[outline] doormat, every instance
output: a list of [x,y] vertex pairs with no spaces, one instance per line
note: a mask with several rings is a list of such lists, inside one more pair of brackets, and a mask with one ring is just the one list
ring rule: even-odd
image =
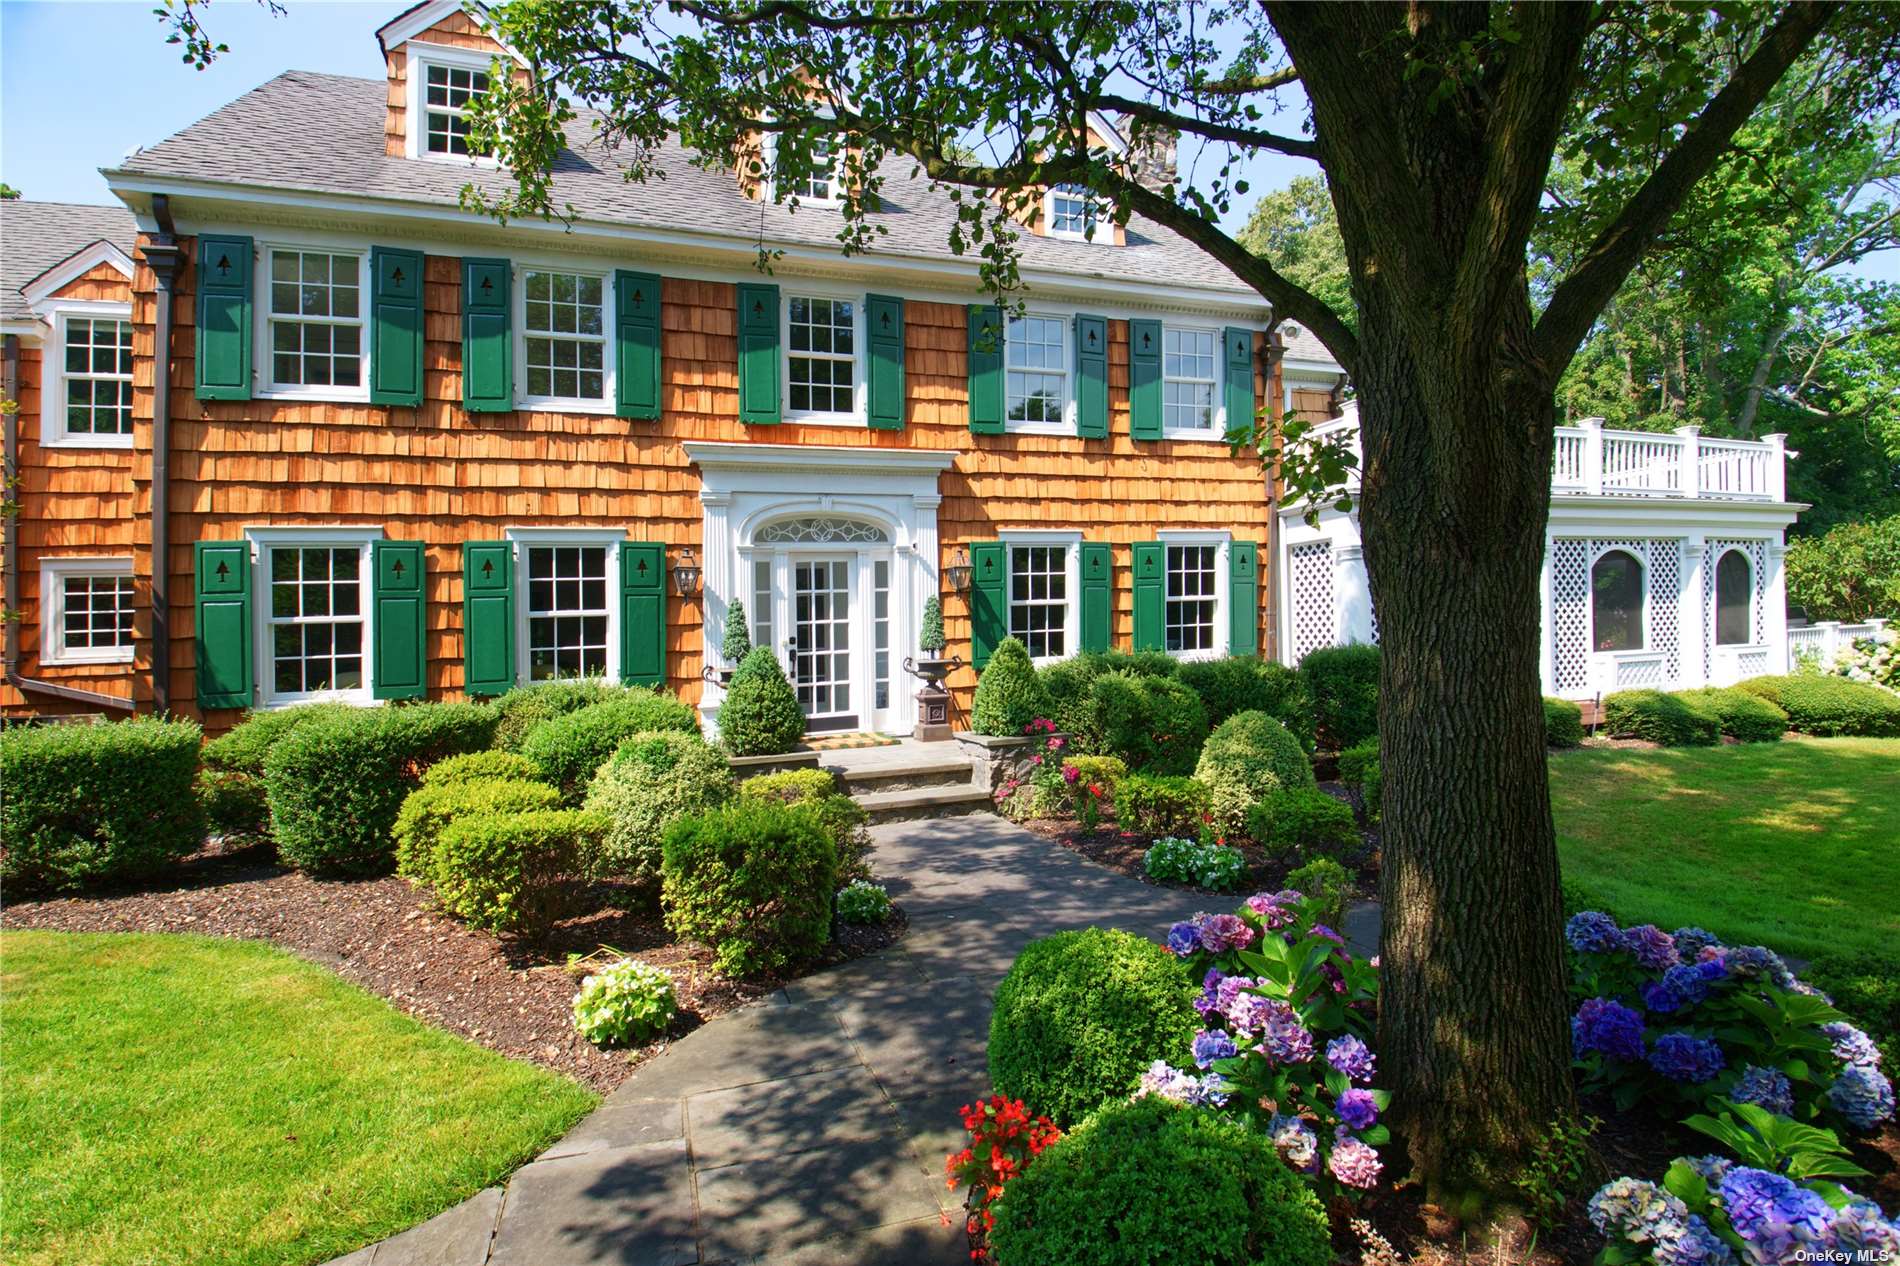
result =
[[846,733],[808,734],[802,744],[809,749],[821,751],[866,748],[896,745],[901,741],[898,737],[868,732],[844,732]]

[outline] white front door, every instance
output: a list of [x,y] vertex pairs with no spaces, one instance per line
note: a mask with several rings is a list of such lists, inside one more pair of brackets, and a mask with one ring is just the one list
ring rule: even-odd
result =
[[791,623],[787,657],[797,698],[811,731],[857,728],[862,702],[854,694],[854,655],[862,639],[853,638],[855,557],[798,556],[790,560]]

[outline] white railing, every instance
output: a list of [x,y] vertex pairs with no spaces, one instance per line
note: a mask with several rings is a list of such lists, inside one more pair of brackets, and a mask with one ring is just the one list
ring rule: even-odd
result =
[[1794,671],[1803,659],[1814,660],[1824,666],[1831,662],[1836,652],[1861,638],[1885,639],[1888,619],[1874,618],[1863,623],[1851,624],[1829,621],[1787,628],[1787,671]]
[[[1696,427],[1683,427],[1670,434],[1605,429],[1600,418],[1556,428],[1552,468],[1552,490],[1558,494],[1770,501],[1785,501],[1785,458],[1795,455],[1784,447],[1784,435],[1774,434],[1757,441],[1703,438]],[[1349,434],[1349,450],[1362,461],[1356,410],[1350,403],[1346,415],[1315,426],[1310,435],[1317,442]],[[1347,490],[1356,491],[1360,483],[1357,468],[1346,481]]]

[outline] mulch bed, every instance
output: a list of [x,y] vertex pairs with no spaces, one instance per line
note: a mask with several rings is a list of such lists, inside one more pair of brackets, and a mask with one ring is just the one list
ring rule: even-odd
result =
[[[784,980],[732,981],[712,971],[710,950],[679,941],[664,929],[656,902],[610,885],[593,885],[581,907],[593,911],[562,922],[542,941],[531,943],[477,931],[432,911],[425,893],[394,877],[354,880],[314,879],[253,853],[223,854],[210,847],[144,887],[7,904],[0,918],[6,928],[88,932],[182,932],[268,941],[336,972],[415,1017],[509,1056],[530,1060],[606,1094],[673,1039],[725,1013],[769,994]],[[580,980],[566,969],[568,954],[631,954],[673,973],[681,1012],[670,1033],[645,1047],[600,1051],[574,1031],[571,1004]],[[907,922],[899,909],[882,928],[841,927],[814,970],[882,949],[901,937]]]

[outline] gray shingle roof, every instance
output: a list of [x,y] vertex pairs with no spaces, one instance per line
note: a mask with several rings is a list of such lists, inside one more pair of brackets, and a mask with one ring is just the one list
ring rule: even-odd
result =
[[108,240],[130,255],[135,252],[136,228],[132,213],[122,206],[103,206],[14,200],[0,202],[0,320],[11,322],[34,319],[22,293],[23,288],[51,268],[99,240]]
[[[511,186],[508,176],[489,170],[384,155],[385,82],[295,71],[284,73],[177,134],[126,159],[121,172],[416,202],[453,210],[467,181],[499,192]],[[657,162],[666,179],[629,185],[612,155],[593,138],[590,115],[569,124],[570,151],[557,162],[552,197],[555,205],[571,204],[585,221],[686,230],[750,241],[760,236],[785,244],[826,245],[836,242],[837,212],[809,206],[797,211],[745,199],[731,173],[697,167],[677,142],[667,144]],[[1247,296],[1252,291],[1208,255],[1165,228],[1137,217],[1130,222],[1124,247],[1023,236],[1023,268],[1078,276],[1213,288]],[[955,211],[948,197],[912,175],[910,163],[896,159],[887,165],[883,210],[870,219],[887,229],[875,252],[938,258],[952,257],[946,242]]]

